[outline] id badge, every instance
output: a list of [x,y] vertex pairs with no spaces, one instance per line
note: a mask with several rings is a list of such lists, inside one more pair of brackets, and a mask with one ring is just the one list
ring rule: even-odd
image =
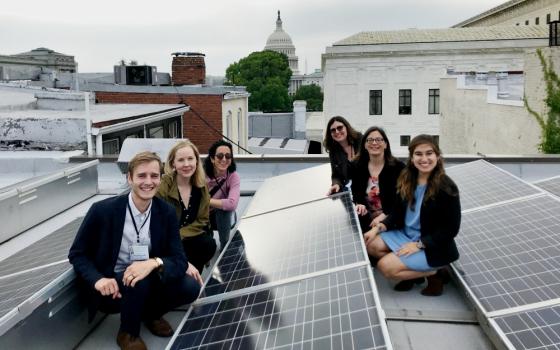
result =
[[139,261],[148,260],[149,258],[149,252],[148,245],[143,245],[135,244],[137,245],[132,245],[130,248],[130,260],[133,261]]

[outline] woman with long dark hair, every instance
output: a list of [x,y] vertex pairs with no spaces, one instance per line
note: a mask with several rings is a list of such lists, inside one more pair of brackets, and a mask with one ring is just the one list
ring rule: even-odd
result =
[[237,207],[240,195],[240,178],[236,170],[236,166],[233,154],[232,144],[223,140],[219,140],[212,144],[208,151],[208,155],[204,162],[204,169],[206,173],[206,182],[210,195],[210,221],[212,229],[218,230],[220,241],[220,249],[224,248],[229,239],[233,215]]
[[427,276],[428,286],[421,291],[423,295],[436,296],[442,294],[446,273],[445,266],[458,259],[459,253],[454,240],[459,231],[461,216],[459,193],[457,186],[445,173],[440,149],[430,135],[418,135],[409,144],[409,156],[407,165],[399,177],[397,187],[400,200],[392,213],[372,229],[365,239],[368,253],[379,259],[377,267],[386,278],[402,281],[394,287],[398,290],[410,290],[415,283],[422,283]]
[[405,166],[404,163],[395,158],[392,154],[390,144],[385,132],[381,127],[373,126],[365,132],[360,144],[359,152],[353,163],[354,167],[352,179],[352,192],[357,212],[359,216],[362,232],[366,232],[373,226],[387,217],[393,209],[397,199],[397,193],[396,188],[397,180],[402,170]]
[[328,122],[323,143],[324,147],[329,154],[331,169],[331,186],[327,195],[341,191],[347,184],[351,178],[351,162],[358,152],[362,136],[358,131],[354,130],[347,120],[341,116],[334,116]]

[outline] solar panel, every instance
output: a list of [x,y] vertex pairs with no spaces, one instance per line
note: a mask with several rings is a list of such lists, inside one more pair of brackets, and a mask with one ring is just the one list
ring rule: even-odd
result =
[[0,320],[9,312],[53,281],[57,277],[72,267],[69,263],[65,262],[55,265],[46,267],[16,275],[3,278],[0,278]]
[[560,197],[560,176],[555,177],[544,180],[539,181],[534,183],[534,185],[547,191],[555,195]]
[[249,206],[245,215],[250,216],[295,205],[314,200],[325,198],[331,183],[330,177],[331,171],[329,163],[322,165],[270,178],[263,183],[253,198]]
[[349,193],[344,194],[261,215],[242,219],[236,234],[232,239],[214,271],[217,279],[211,280],[205,290],[205,295],[209,296],[315,272],[366,261],[362,240]]
[[170,348],[175,349],[373,349],[386,349],[387,345],[377,309],[368,271],[369,267],[364,266],[358,269],[348,270],[290,283],[215,302],[198,304],[192,307],[189,317],[180,329]]
[[560,305],[542,308],[533,310],[495,318],[492,323],[493,327],[500,333],[504,335],[514,349],[556,349],[560,349]]
[[461,204],[462,210],[467,210],[482,206],[498,203],[522,197],[540,194],[539,190],[507,172],[483,160],[475,161],[451,167],[446,169],[446,173],[455,181],[459,188],[461,195]]
[[550,195],[546,195],[499,205],[463,214],[461,232],[456,238],[461,256],[459,261],[454,264],[467,285],[486,311],[506,310],[514,307],[525,306],[544,301],[560,298],[560,201]]
[[67,259],[68,252],[80,225],[84,217],[80,217],[71,222],[38,241],[30,245],[19,252],[8,258],[10,264],[4,264],[0,265],[0,277],[53,263],[62,261]]

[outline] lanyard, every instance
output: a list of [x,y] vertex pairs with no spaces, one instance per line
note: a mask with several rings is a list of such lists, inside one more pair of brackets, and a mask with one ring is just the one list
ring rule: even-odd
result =
[[140,243],[140,239],[139,238],[140,232],[147,222],[151,215],[151,209],[141,226],[140,229],[138,229],[130,206],[130,203],[127,203],[128,208],[131,218],[133,225],[137,235],[137,243]]

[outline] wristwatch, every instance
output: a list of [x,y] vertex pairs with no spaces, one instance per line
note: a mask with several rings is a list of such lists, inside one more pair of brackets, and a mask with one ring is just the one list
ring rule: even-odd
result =
[[163,268],[163,260],[161,258],[157,257],[155,257],[154,260],[156,261],[157,265],[158,272],[159,270],[160,272]]
[[425,246],[421,240],[418,240],[416,243],[416,247],[419,249],[425,249]]

